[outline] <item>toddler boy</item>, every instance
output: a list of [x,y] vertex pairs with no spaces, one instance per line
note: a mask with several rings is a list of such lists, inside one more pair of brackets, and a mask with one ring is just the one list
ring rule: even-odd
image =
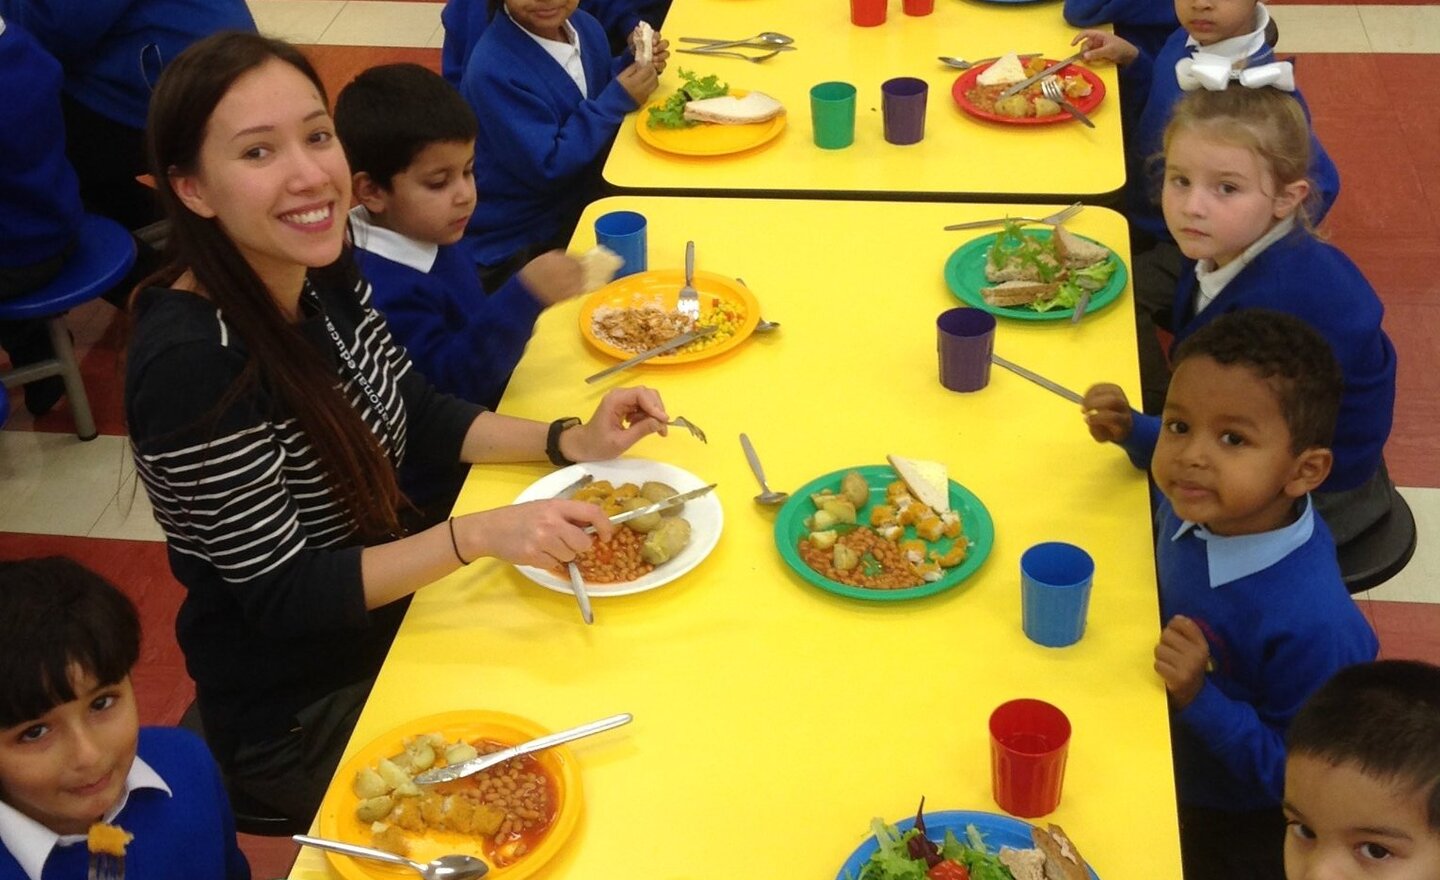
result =
[[249,880],[250,870],[236,843],[232,814],[218,770],[204,743],[186,731],[170,728],[140,728],[130,674],[140,653],[140,624],[133,604],[112,585],[69,559],[55,557],[0,564],[0,746],[0,880],[79,880],[87,876],[90,855],[85,841],[92,824],[114,824],[132,837],[122,856],[127,876],[152,880],[207,878]]
[[1375,658],[1379,642],[1343,585],[1330,533],[1307,497],[1331,470],[1330,442],[1341,396],[1341,373],[1325,341],[1302,321],[1281,313],[1253,308],[1228,314],[1197,331],[1179,347],[1158,438],[1136,437],[1126,396],[1117,386],[1097,385],[1086,393],[1087,425],[1096,440],[1154,446],[1130,451],[1136,460],[1148,460],[1160,498],[1156,555],[1164,630],[1155,652],[1155,668],[1164,681],[1172,705],[1176,779],[1186,880],[1283,877],[1281,839],[1286,729],[1304,701],[1339,669]]
[[1287,880],[1359,880],[1372,877],[1394,880],[1431,880],[1440,876],[1440,667],[1416,661],[1386,660],[1343,669],[1306,702],[1289,729],[1284,805],[1288,826],[1284,847]]

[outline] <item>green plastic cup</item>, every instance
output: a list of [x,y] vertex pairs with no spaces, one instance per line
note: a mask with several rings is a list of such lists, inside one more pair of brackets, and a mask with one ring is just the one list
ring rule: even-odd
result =
[[856,100],[857,89],[854,85],[843,82],[825,82],[815,86],[810,90],[814,144],[823,149],[840,149],[850,146],[854,139]]

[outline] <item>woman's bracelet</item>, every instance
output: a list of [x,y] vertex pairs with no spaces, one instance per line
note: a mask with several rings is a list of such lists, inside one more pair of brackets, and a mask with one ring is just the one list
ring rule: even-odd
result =
[[462,566],[467,566],[471,563],[463,557],[458,546],[458,542],[455,530],[455,519],[453,516],[448,519],[449,527],[449,532],[455,556]]

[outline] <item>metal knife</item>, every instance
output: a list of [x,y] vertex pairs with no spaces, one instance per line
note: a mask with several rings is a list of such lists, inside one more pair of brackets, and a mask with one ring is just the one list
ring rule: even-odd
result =
[[627,724],[634,717],[628,713],[622,713],[583,725],[537,738],[521,744],[457,764],[427,771],[414,777],[414,783],[427,785],[452,781],[464,778],[516,757],[550,748],[557,745]]
[[[588,625],[593,625],[594,617],[590,600],[576,563],[572,561],[566,564],[572,590],[575,595],[582,619]],[[553,496],[558,499],[567,499],[572,498],[574,493],[594,481],[594,476],[587,472]]]
[[1084,50],[1053,64],[1038,73],[1007,88],[996,97],[997,101],[1014,95],[1033,84],[1080,60],[1084,57]]
[[1092,292],[1088,290],[1084,290],[1079,298],[1073,311],[1070,323],[1074,324],[1078,324],[1083,316],[1090,300]]
[[607,368],[585,379],[586,383],[593,383],[603,378],[630,367],[656,356],[680,347],[693,341],[711,335],[718,329],[713,326],[709,326],[685,333],[671,339],[660,345],[645,351],[629,359]]
[[1016,364],[992,352],[991,359],[993,363],[1006,369],[1068,400],[1078,404],[1083,404],[1083,396],[1055,382]]
[[[712,483],[703,487],[674,495],[662,500],[637,509],[620,513],[608,518],[612,524],[620,524],[632,519],[667,510],[704,495],[716,488],[717,484]],[[585,527],[587,533],[594,533],[594,527]]]

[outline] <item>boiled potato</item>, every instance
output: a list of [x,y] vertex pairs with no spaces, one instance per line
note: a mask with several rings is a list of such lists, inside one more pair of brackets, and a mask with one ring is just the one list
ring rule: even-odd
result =
[[422,772],[432,767],[435,762],[435,750],[427,739],[419,738],[407,746],[406,751],[410,758],[410,768],[415,772]]
[[1040,97],[1035,99],[1033,106],[1036,117],[1047,117],[1057,115],[1062,111],[1059,104],[1045,97]]
[[813,516],[809,518],[808,527],[816,531],[823,531],[829,529],[840,521],[835,515],[822,509],[816,512]]
[[[649,533],[659,526],[662,521],[662,513],[656,512],[634,518],[625,522],[624,525],[639,533]],[[621,504],[622,511],[638,510],[650,505],[651,501],[643,497],[634,497],[624,500]]]
[[641,548],[641,556],[647,562],[653,565],[659,565],[669,560],[679,553],[690,540],[691,528],[689,522],[680,518],[672,518],[663,520],[660,526],[648,534]]
[[854,549],[846,545],[836,543],[833,549],[833,557],[834,565],[837,570],[845,571],[853,569],[859,564],[860,556]]
[[357,805],[356,810],[357,818],[363,822],[376,822],[388,816],[394,805],[394,799],[389,794],[362,799]]
[[474,746],[467,743],[458,743],[448,747],[444,754],[446,765],[453,765],[466,762],[477,757],[478,753]]
[[995,111],[998,115],[1016,118],[1022,118],[1032,115],[1032,110],[1028,98],[1022,94],[1016,94],[996,102]]
[[838,533],[833,530],[826,530],[809,533],[809,541],[815,546],[822,549],[827,549],[835,545],[838,538]]
[[[641,496],[651,503],[659,502],[678,494],[677,490],[665,483],[656,481],[648,481],[642,484],[640,491]],[[684,505],[677,505],[660,513],[661,517],[677,517],[684,509]]]
[[826,500],[821,512],[829,514],[834,517],[836,522],[845,523],[857,523],[857,507],[847,499]]
[[852,470],[843,477],[841,487],[842,493],[856,509],[862,508],[869,501],[870,488],[867,482],[859,472]]
[[367,767],[357,772],[351,787],[356,795],[363,800],[378,797],[389,793],[393,787],[388,784],[373,768]]
[[381,759],[376,768],[378,774],[391,789],[397,789],[404,785],[411,785],[411,777],[407,772],[390,759]]

